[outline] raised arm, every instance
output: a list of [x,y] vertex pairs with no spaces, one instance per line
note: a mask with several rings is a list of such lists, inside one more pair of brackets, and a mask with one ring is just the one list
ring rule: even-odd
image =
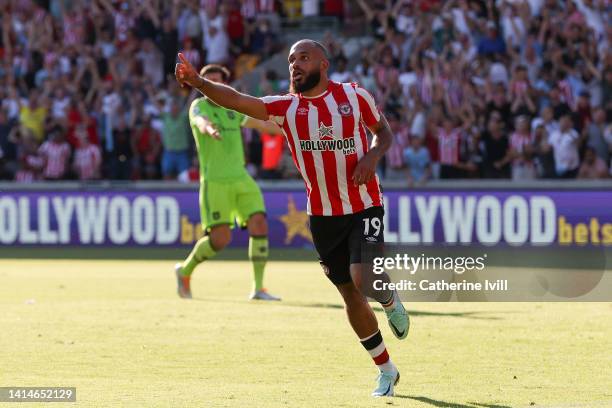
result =
[[209,119],[207,115],[199,111],[197,107],[197,101],[193,101],[189,107],[190,122],[197,127],[198,130],[203,134],[212,138],[216,140],[221,140],[222,138],[220,133],[218,129],[213,122]]
[[399,0],[392,6],[391,11],[390,10],[392,16],[396,16],[400,13],[399,12],[404,5],[406,5],[410,4],[410,2],[405,0]]
[[213,123],[206,117],[201,115],[198,115],[193,118],[195,124],[200,132],[211,137],[216,140],[220,140],[222,139],[221,135],[219,131]]
[[259,99],[249,95],[241,93],[226,85],[210,81],[199,76],[194,67],[187,60],[181,52],[178,55],[180,62],[176,64],[175,73],[177,81],[183,86],[189,86],[196,89],[222,107],[239,112],[256,119],[265,120],[269,118],[265,104]]
[[144,14],[148,16],[155,27],[157,30],[161,26],[161,22],[158,14],[157,9],[154,4],[150,1],[146,0],[141,3],[141,10]]
[[357,0],[357,2],[363,11],[368,22],[372,20],[375,16],[373,11],[365,1],[366,0]]

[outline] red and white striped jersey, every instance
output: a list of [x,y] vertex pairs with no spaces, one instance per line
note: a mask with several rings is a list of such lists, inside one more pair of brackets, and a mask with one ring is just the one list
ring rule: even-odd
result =
[[374,206],[382,206],[381,191],[377,176],[366,185],[355,186],[352,180],[352,174],[358,162],[368,151],[368,143],[365,126],[371,127],[379,122],[381,117],[373,98],[366,90],[353,83],[337,83],[330,80],[327,90],[321,95],[314,97],[307,97],[300,94],[288,94],[281,96],[267,96],[262,98],[270,118],[280,125],[287,140],[294,161],[305,182],[308,200],[307,211],[310,215],[336,216],[355,213]]
[[45,158],[45,165],[43,172],[44,177],[52,179],[57,179],[63,177],[67,168],[68,160],[70,157],[71,152],[70,147],[67,142],[58,143],[54,143],[46,140],[39,149],[39,153]]
[[85,37],[84,28],[85,21],[83,15],[73,15],[64,17],[64,34],[63,43],[66,45],[75,45],[79,44],[83,42]]
[[85,147],[80,147],[75,150],[74,159],[74,166],[80,180],[91,180],[99,177],[99,170],[101,163],[101,155],[100,148],[96,145],[90,144]]
[[524,164],[526,161],[523,155],[526,146],[533,144],[535,139],[535,135],[530,133],[522,134],[518,132],[514,132],[510,137],[510,147],[519,153],[519,157],[515,158],[513,162],[515,164]]
[[450,132],[446,132],[444,128],[438,128],[438,135],[439,157],[439,162],[444,165],[454,165],[459,162],[460,142],[461,136],[459,128],[453,128]]

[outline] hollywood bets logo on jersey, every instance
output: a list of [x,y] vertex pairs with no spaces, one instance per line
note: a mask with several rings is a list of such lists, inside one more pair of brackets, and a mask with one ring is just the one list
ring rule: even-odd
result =
[[356,151],[355,144],[355,140],[353,137],[344,139],[340,138],[335,138],[333,134],[333,127],[324,125],[322,121],[317,131],[318,140],[300,140],[300,147],[302,151],[340,151],[345,155],[354,154]]

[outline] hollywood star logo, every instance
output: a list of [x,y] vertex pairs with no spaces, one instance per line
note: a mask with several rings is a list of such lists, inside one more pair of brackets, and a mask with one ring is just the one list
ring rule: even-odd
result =
[[334,138],[332,132],[334,127],[330,126],[326,126],[321,122],[319,127],[318,130],[318,135],[319,139],[323,140],[324,139],[333,139]]
[[333,131],[333,126],[326,126],[321,122],[319,127],[317,130],[317,135],[319,140],[300,140],[300,149],[303,151],[340,151],[345,155],[353,154],[356,152],[355,143],[355,137],[343,138],[334,138]]

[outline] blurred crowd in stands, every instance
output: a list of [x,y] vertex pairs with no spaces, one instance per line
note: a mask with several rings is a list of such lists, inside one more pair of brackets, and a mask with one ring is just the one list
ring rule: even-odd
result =
[[468,0],[379,2],[359,0],[375,39],[375,44],[363,53],[362,60],[347,78],[355,79],[371,90],[389,118],[397,136],[383,169],[388,177],[405,177],[406,166],[410,184],[424,183],[428,178],[511,178],[517,180],[540,178],[608,178],[612,148],[612,129],[610,125],[612,109],[612,3],[604,0]]
[[[608,0],[276,0],[149,0],[127,1],[99,0],[0,0],[0,178],[26,182],[39,180],[152,179],[197,180],[197,161],[193,161],[193,142],[187,119],[187,106],[195,94],[180,89],[172,77],[177,53],[181,50],[197,68],[211,62],[228,65],[237,79],[285,47],[282,30],[289,31],[292,23],[322,16],[339,20],[340,35],[328,31],[322,40],[330,51],[332,81],[356,81],[372,93],[389,120],[396,140],[379,169],[382,178],[404,180],[410,185],[420,185],[433,178],[505,178],[519,180],[539,178],[610,178],[612,155],[612,6]],[[288,178],[296,176],[282,136],[245,131],[249,171],[261,178]],[[280,78],[287,66],[266,70],[254,91],[258,96],[287,92],[287,81]],[[363,46],[356,55],[349,55],[344,38],[359,38]]]

